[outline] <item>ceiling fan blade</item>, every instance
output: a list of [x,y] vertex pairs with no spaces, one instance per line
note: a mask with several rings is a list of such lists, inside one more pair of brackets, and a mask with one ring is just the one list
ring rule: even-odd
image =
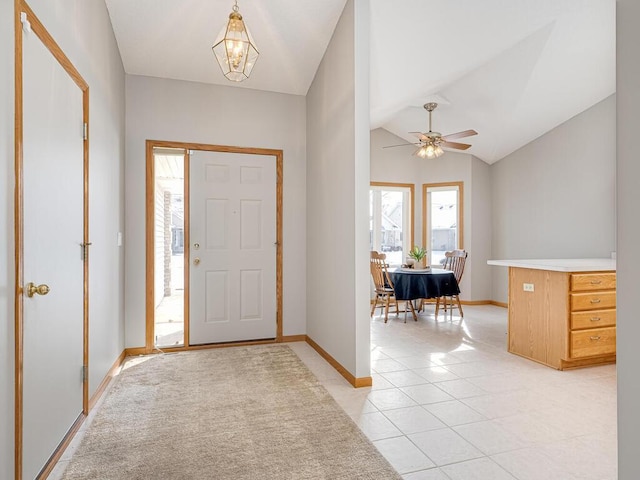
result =
[[470,136],[477,135],[476,131],[472,129],[468,130],[467,130],[447,135],[446,135],[441,138],[446,141]]
[[407,146],[412,145],[416,146],[421,144],[419,143],[406,143],[402,144],[386,146],[381,147],[384,148],[390,148],[402,146]]
[[444,141],[441,144],[442,147],[447,148],[462,150],[466,150],[472,146],[469,144],[465,144],[461,143]]
[[427,136],[422,132],[408,132],[411,134],[415,136],[420,140],[423,141],[427,141],[429,140]]

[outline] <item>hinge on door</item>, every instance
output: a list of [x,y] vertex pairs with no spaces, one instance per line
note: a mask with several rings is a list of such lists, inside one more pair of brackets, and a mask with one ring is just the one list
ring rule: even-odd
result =
[[88,246],[92,245],[91,241],[86,243],[79,244],[81,245],[81,258],[83,262],[87,260],[88,252]]
[[82,368],[82,380],[83,382],[87,382],[88,380],[88,367],[85,365],[83,365]]
[[83,139],[86,141],[88,138],[88,125],[85,121],[83,124]]

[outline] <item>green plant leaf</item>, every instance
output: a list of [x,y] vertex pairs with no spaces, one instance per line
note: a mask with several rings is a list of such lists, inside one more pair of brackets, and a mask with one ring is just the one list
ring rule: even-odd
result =
[[421,261],[426,255],[427,254],[427,250],[422,247],[415,245],[409,252],[409,256],[417,261]]

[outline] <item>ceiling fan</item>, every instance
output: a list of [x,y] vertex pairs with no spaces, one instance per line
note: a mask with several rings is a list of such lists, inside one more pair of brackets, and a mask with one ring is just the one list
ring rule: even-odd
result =
[[409,143],[384,147],[388,148],[406,145],[416,145],[420,147],[413,154],[422,158],[436,158],[442,155],[444,151],[442,147],[451,149],[462,150],[468,149],[472,145],[463,143],[453,142],[451,140],[472,136],[478,133],[474,130],[467,130],[443,136],[441,133],[432,131],[432,113],[438,104],[430,101],[423,106],[429,113],[429,132],[408,132],[414,135],[419,139],[419,143]]

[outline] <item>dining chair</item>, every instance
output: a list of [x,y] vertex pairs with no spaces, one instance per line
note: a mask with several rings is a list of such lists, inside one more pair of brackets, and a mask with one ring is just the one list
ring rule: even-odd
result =
[[[469,254],[464,250],[454,250],[445,252],[445,260],[443,269],[452,271],[459,286],[460,286],[462,277],[464,271],[466,260]],[[453,314],[452,311],[455,307],[459,310],[461,319],[463,316],[463,311],[458,294],[453,296],[449,296],[437,297],[436,302],[435,317],[437,318],[441,302],[443,303],[443,307],[446,313],[448,307],[451,318]]]
[[371,317],[373,317],[375,310],[378,306],[378,302],[381,302],[380,307],[385,309],[385,324],[388,321],[389,303],[395,304],[396,312],[397,316],[399,311],[392,280],[389,275],[386,260],[386,254],[375,251],[371,251],[370,258],[370,267],[375,289],[375,296],[371,311]]

